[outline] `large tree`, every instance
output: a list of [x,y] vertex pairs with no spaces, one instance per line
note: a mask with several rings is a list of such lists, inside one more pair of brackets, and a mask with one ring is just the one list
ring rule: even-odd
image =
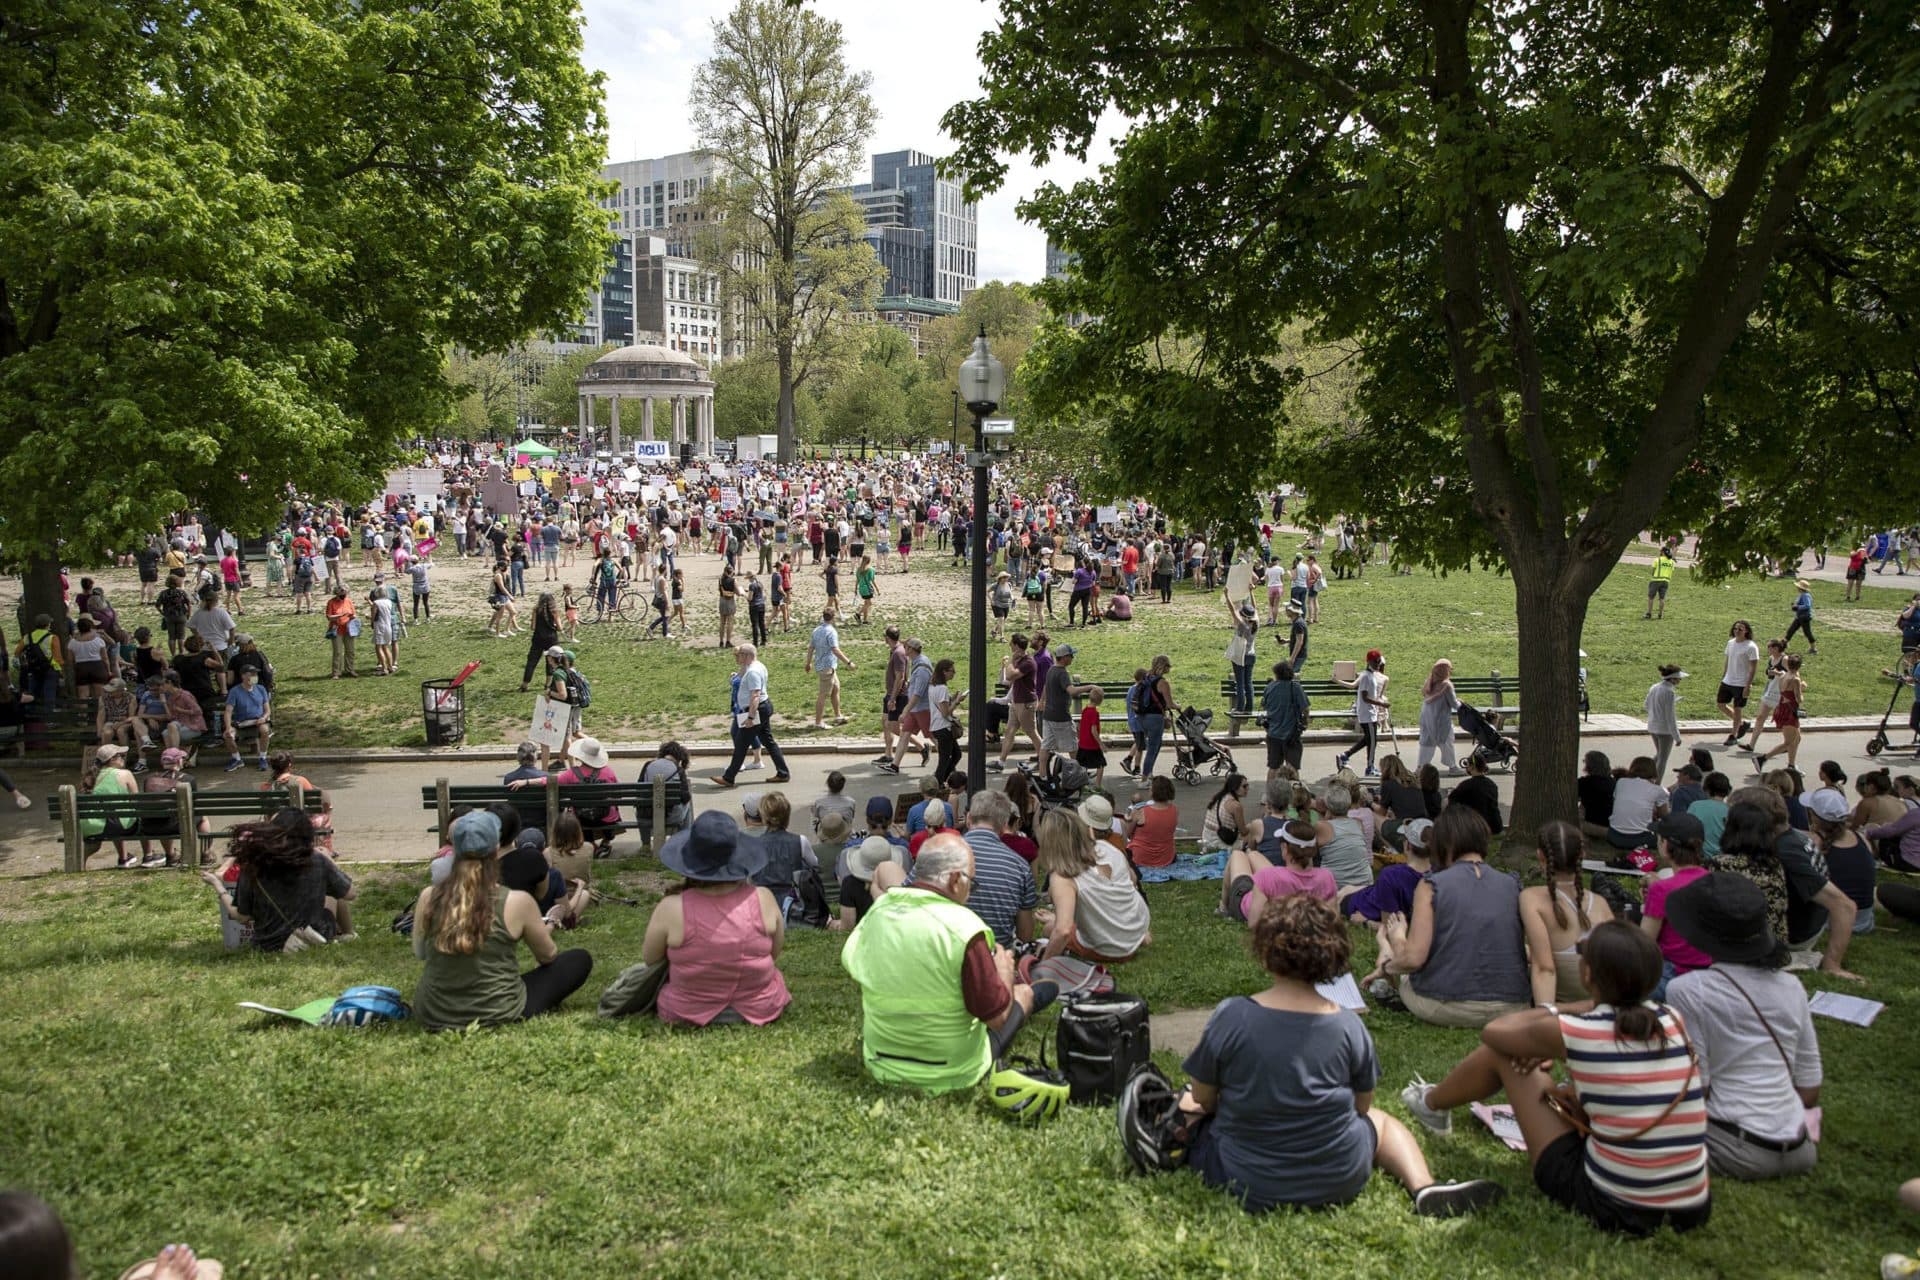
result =
[[27,608],[57,613],[57,565],[105,557],[182,507],[238,529],[269,527],[289,485],[342,498],[369,494],[400,440],[444,420],[450,397],[441,351],[452,342],[483,353],[570,320],[609,250],[608,214],[596,206],[605,135],[599,81],[581,68],[578,14],[570,0],[321,3],[311,0],[195,5],[148,0],[18,0],[0,13],[0,492],[0,545],[26,578]]
[[[1110,108],[1133,120],[1100,177],[1042,192],[1023,207],[1080,261],[1055,303],[1098,319],[1049,341],[1050,395],[1125,396],[1130,409],[1109,423],[1115,467],[1143,490],[1162,486],[1169,467],[1213,481],[1176,486],[1187,516],[1247,521],[1244,479],[1285,472],[1310,487],[1318,508],[1382,516],[1406,558],[1443,568],[1502,563],[1516,583],[1525,741],[1514,818],[1521,831],[1571,811],[1578,763],[1574,671],[1588,600],[1643,528],[1695,526],[1723,569],[1757,550],[1733,541],[1756,526],[1790,546],[1832,521],[1835,507],[1883,505],[1858,454],[1893,456],[1913,443],[1916,189],[1920,39],[1912,5],[1891,0],[1681,0],[1662,6],[1412,0],[1111,5],[1095,0],[1006,0],[1001,25],[982,40],[985,96],[947,115],[974,190],[1000,182],[1007,152],[1084,154]],[[1285,410],[1301,375],[1287,336],[1300,323],[1310,347],[1351,346],[1356,373],[1350,409],[1289,423]],[[1743,484],[1774,509],[1722,503],[1722,486]],[[1159,357],[1169,339],[1191,342],[1191,361]]]
[[604,343],[559,355],[542,369],[530,397],[533,410],[548,428],[577,429],[580,425],[579,382],[587,366],[600,356],[616,348],[614,343]]
[[701,147],[714,157],[718,173],[707,193],[695,252],[722,279],[724,311],[743,313],[750,342],[770,349],[778,375],[776,417],[780,462],[794,460],[796,388],[859,352],[862,335],[848,317],[870,306],[885,270],[863,239],[864,216],[843,189],[851,183],[877,116],[869,92],[871,76],[848,70],[841,26],[807,9],[775,0],[742,0],[724,21],[713,24],[714,54],[696,73],[690,104]]
[[520,370],[506,352],[471,352],[458,347],[449,349],[446,359],[446,378],[455,398],[448,420],[456,434],[467,439],[497,438],[515,431],[515,411],[519,400]]

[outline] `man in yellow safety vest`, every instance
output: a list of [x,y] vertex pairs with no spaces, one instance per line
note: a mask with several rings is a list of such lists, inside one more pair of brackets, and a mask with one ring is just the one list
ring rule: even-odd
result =
[[1673,543],[1665,542],[1661,546],[1653,563],[1652,575],[1648,587],[1648,603],[1644,618],[1662,617],[1670,583],[1673,577],[1676,565],[1673,555]]

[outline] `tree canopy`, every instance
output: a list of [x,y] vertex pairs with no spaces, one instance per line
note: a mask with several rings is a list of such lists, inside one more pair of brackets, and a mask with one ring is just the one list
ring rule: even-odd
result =
[[425,6],[398,0],[262,0],[246,5],[173,5],[150,0],[20,0],[0,20],[0,480],[9,496],[0,524],[8,557],[40,565],[105,556],[185,506],[242,529],[270,522],[288,485],[342,497],[369,493],[400,439],[445,420],[450,395],[441,352],[449,343],[485,353],[571,320],[612,243],[598,175],[605,143],[599,79],[581,68],[578,15],[570,0],[449,0]]
[[[1047,186],[1022,208],[1078,259],[1078,273],[1047,289],[1057,308],[1095,318],[1048,336],[1038,402],[1105,406],[1114,467],[1186,516],[1248,519],[1247,483],[1284,475],[1308,485],[1317,514],[1353,510],[1380,517],[1404,559],[1444,568],[1481,560],[1505,565],[1518,590],[1526,743],[1515,822],[1523,829],[1568,809],[1577,766],[1570,680],[1587,601],[1633,537],[1649,525],[1698,527],[1709,563],[1726,569],[1830,531],[1837,515],[1890,510],[1866,456],[1912,443],[1916,113],[1920,47],[1913,6],[1884,0],[1774,0],[1746,6],[1690,0],[1653,8],[1563,2],[1483,5],[1464,0],[1110,6],[1094,0],[1009,0],[983,44],[984,94],[946,116],[974,190],[1000,182],[1007,152],[1083,155],[1110,109],[1131,120],[1110,167],[1067,190]],[[1351,399],[1337,412],[1288,415],[1302,371],[1288,334],[1315,350],[1352,349]]]

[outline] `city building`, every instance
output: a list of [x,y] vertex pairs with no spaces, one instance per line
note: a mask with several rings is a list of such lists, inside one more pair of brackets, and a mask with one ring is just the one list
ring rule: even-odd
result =
[[864,213],[867,240],[889,272],[880,290],[883,297],[925,299],[957,307],[977,285],[978,205],[965,201],[961,184],[939,176],[933,157],[913,150],[874,154],[871,163],[871,181],[851,187],[848,192]]
[[566,337],[578,344],[596,345],[650,342],[692,355],[709,366],[745,352],[747,345],[744,305],[722,306],[719,276],[701,268],[695,257],[695,239],[706,217],[701,198],[715,180],[716,165],[704,152],[687,152],[663,157],[608,164],[601,176],[619,186],[599,203],[613,215],[613,226],[619,237],[599,286],[590,293],[585,314]]
[[905,333],[911,340],[916,358],[923,355],[922,327],[928,322],[939,317],[957,314],[960,306],[931,299],[907,296],[883,296],[876,299],[872,314],[881,321]]

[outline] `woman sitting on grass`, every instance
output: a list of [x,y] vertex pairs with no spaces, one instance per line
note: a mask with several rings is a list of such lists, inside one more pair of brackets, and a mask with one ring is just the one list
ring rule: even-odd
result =
[[1372,884],[1372,837],[1367,823],[1373,817],[1371,809],[1359,801],[1353,789],[1337,782],[1327,788],[1324,798],[1326,824],[1332,838],[1319,846],[1320,865],[1330,872],[1342,892],[1352,892]]
[[1139,867],[1164,867],[1173,864],[1178,811],[1174,803],[1176,793],[1172,777],[1155,775],[1146,789],[1137,789],[1125,818],[1132,862]]
[[1531,970],[1533,1001],[1536,1005],[1586,999],[1590,993],[1580,984],[1579,946],[1595,925],[1613,918],[1608,904],[1585,885],[1581,866],[1586,850],[1581,832],[1569,822],[1555,821],[1544,824],[1537,835],[1537,857],[1548,884],[1525,888],[1520,893],[1519,906]]
[[1278,866],[1258,849],[1236,848],[1229,856],[1223,879],[1222,915],[1245,922],[1258,921],[1267,901],[1300,893],[1331,904],[1339,891],[1331,872],[1316,865],[1317,841],[1314,825],[1300,820],[1282,822],[1272,836],[1278,840],[1282,859]]
[[743,835],[730,815],[709,809],[660,848],[660,863],[685,878],[684,887],[665,896],[651,913],[643,943],[642,958],[648,966],[668,962],[667,977],[657,1000],[661,1020],[695,1026],[772,1023],[792,999],[776,963],[784,941],[784,918],[773,892],[752,882],[768,860],[764,842]]
[[[1119,964],[1132,958],[1151,940],[1148,904],[1135,885],[1126,858],[1107,841],[1095,840],[1086,820],[1072,810],[1062,807],[1046,810],[1040,817],[1034,873],[1053,902],[1052,921],[1040,959],[1026,981],[1055,980],[1067,991],[1084,978],[1085,964]],[[1078,973],[1062,960],[1083,962]]]
[[[451,829],[453,868],[445,882],[423,889],[416,904],[412,950],[425,963],[413,1000],[415,1016],[429,1031],[521,1021],[556,1008],[586,981],[593,964],[586,950],[558,951],[533,896],[508,889],[500,881],[501,820],[490,812],[475,809],[456,818]],[[538,967],[522,975],[518,969],[517,946],[523,941],[534,955]]]
[[[1661,975],[1660,951],[1642,933],[1621,921],[1597,925],[1581,950],[1582,983],[1596,999],[1563,1009],[1549,1005],[1501,1017],[1485,1027],[1480,1045],[1436,1086],[1416,1078],[1400,1095],[1411,1114],[1435,1133],[1451,1132],[1451,1110],[1505,1091],[1525,1141],[1537,1187],[1549,1198],[1607,1230],[1639,1236],[1668,1225],[1680,1232],[1704,1225],[1710,1216],[1704,1083],[1679,1016],[1647,999]],[[1545,1064],[1564,1058],[1582,1116],[1564,1103]]]
[[1437,1184],[1409,1128],[1372,1105],[1380,1068],[1371,1038],[1357,1016],[1322,997],[1314,986],[1346,972],[1351,955],[1347,929],[1330,906],[1302,895],[1271,901],[1252,926],[1252,952],[1272,978],[1268,990],[1220,1002],[1184,1066],[1190,1079],[1173,1116],[1186,1146],[1186,1163],[1210,1186],[1222,1188],[1253,1212],[1284,1205],[1341,1206],[1358,1198],[1378,1167],[1407,1188],[1417,1215],[1452,1218],[1498,1201],[1504,1189],[1488,1181]]
[[1532,996],[1518,902],[1520,887],[1514,875],[1489,867],[1484,860],[1492,836],[1480,814],[1465,806],[1450,804],[1436,821],[1430,843],[1434,872],[1416,888],[1411,919],[1396,913],[1385,916],[1379,934],[1379,968],[1388,975],[1402,975],[1398,993],[1410,1012],[1422,1021],[1438,1026],[1481,1027],[1493,1019],[1528,1007]]
[[237,871],[233,884],[233,909],[238,919],[251,925],[251,943],[256,950],[275,952],[338,941],[354,940],[349,903],[356,893],[352,883],[329,857],[315,849],[315,825],[304,812],[285,807],[267,821],[244,824],[234,830],[229,855]]

